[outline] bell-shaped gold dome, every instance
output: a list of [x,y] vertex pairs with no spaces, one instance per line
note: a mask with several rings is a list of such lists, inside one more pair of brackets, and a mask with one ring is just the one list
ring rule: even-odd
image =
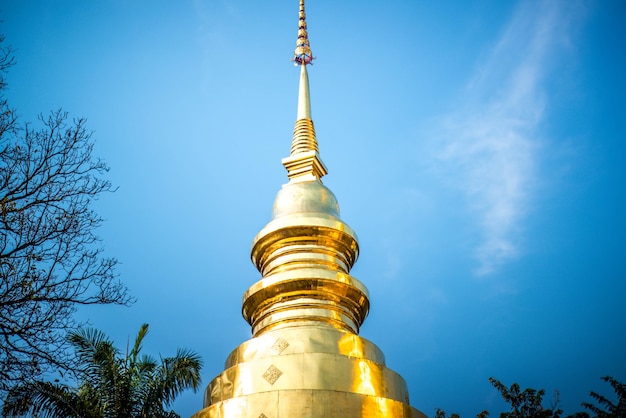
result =
[[332,191],[319,182],[315,181],[306,182],[288,183],[279,191],[274,202],[273,209],[273,219],[288,215],[305,214],[323,214],[337,218],[339,218],[339,206],[336,198]]
[[273,219],[253,240],[251,259],[264,277],[249,289],[244,297],[243,314],[252,326],[254,336],[271,329],[314,323],[321,326],[329,326],[357,333],[369,310],[369,299],[366,287],[356,279],[350,276],[349,272],[358,256],[358,242],[355,232],[339,218],[339,206],[333,193],[318,180],[291,181],[280,190],[275,201]]

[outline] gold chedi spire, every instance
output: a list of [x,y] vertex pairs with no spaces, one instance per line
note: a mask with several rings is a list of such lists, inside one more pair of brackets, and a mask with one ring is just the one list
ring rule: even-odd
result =
[[320,180],[327,172],[320,158],[311,115],[308,76],[306,67],[312,60],[305,19],[304,0],[300,0],[299,27],[294,62],[301,67],[297,115],[290,155],[282,161],[287,170],[289,180],[278,193],[274,203],[272,220],[257,234],[252,243],[251,259],[263,277],[245,292],[241,312],[252,328],[252,338],[235,349],[226,360],[225,370],[210,382],[205,392],[204,407],[193,418],[223,418],[238,417],[261,418],[382,417],[407,418],[426,417],[410,406],[406,384],[402,377],[385,366],[384,356],[377,346],[357,334],[369,311],[369,297],[366,287],[349,273],[358,256],[359,248],[355,232],[340,219],[338,202],[334,195]]
[[298,101],[297,117],[292,142],[290,156],[283,159],[282,163],[288,171],[288,176],[291,181],[302,181],[319,180],[327,174],[327,170],[320,157],[313,122],[311,116],[310,95],[308,77],[306,66],[312,62],[313,58],[308,37],[304,4],[304,0],[300,0],[299,25],[295,51],[293,60],[295,64],[301,66]]

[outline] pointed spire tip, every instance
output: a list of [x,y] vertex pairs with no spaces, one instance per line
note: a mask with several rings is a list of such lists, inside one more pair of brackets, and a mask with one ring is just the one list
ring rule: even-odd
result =
[[298,35],[293,60],[295,65],[304,65],[311,64],[314,58],[312,54],[308,37],[304,4],[304,0],[300,0]]

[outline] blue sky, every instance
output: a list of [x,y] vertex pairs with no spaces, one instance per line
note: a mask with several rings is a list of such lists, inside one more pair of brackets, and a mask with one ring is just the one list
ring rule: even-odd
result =
[[[578,411],[591,390],[612,393],[599,378],[608,374],[626,382],[626,145],[626,49],[626,6],[621,1],[396,1],[308,0],[307,15],[312,50],[317,59],[309,71],[313,113],[321,154],[331,173],[323,179],[339,199],[343,218],[359,235],[362,255],[351,272],[371,290],[372,310],[360,333],[385,351],[388,365],[408,380],[412,404],[429,415],[438,407],[470,417],[486,408],[498,413],[504,406],[487,380],[490,375],[509,383],[560,391],[561,406],[569,413]],[[279,159],[288,155],[296,108],[298,72],[290,62],[297,33],[298,1],[41,1],[7,0],[0,5],[1,29],[18,62],[8,75],[8,98],[25,120],[35,121],[37,114],[61,107],[75,117],[85,116],[96,141],[96,154],[110,164],[109,179],[120,189],[101,198],[95,209],[107,220],[100,231],[107,254],[120,259],[119,275],[139,301],[129,308],[101,307],[81,310],[79,316],[111,335],[122,347],[145,321],[152,326],[144,350],[169,356],[180,346],[198,351],[204,358],[203,386],[219,373],[229,352],[251,335],[240,313],[242,293],[261,277],[249,261],[250,240],[270,220],[273,198],[287,178]],[[202,407],[202,394],[188,392],[177,401],[175,410],[187,417]]]

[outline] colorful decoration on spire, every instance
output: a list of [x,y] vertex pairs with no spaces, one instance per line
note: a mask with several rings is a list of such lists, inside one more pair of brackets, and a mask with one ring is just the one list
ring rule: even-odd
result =
[[295,65],[304,65],[311,64],[313,58],[308,37],[304,4],[304,0],[300,0],[299,20],[298,39],[297,37],[296,47],[293,60]]

